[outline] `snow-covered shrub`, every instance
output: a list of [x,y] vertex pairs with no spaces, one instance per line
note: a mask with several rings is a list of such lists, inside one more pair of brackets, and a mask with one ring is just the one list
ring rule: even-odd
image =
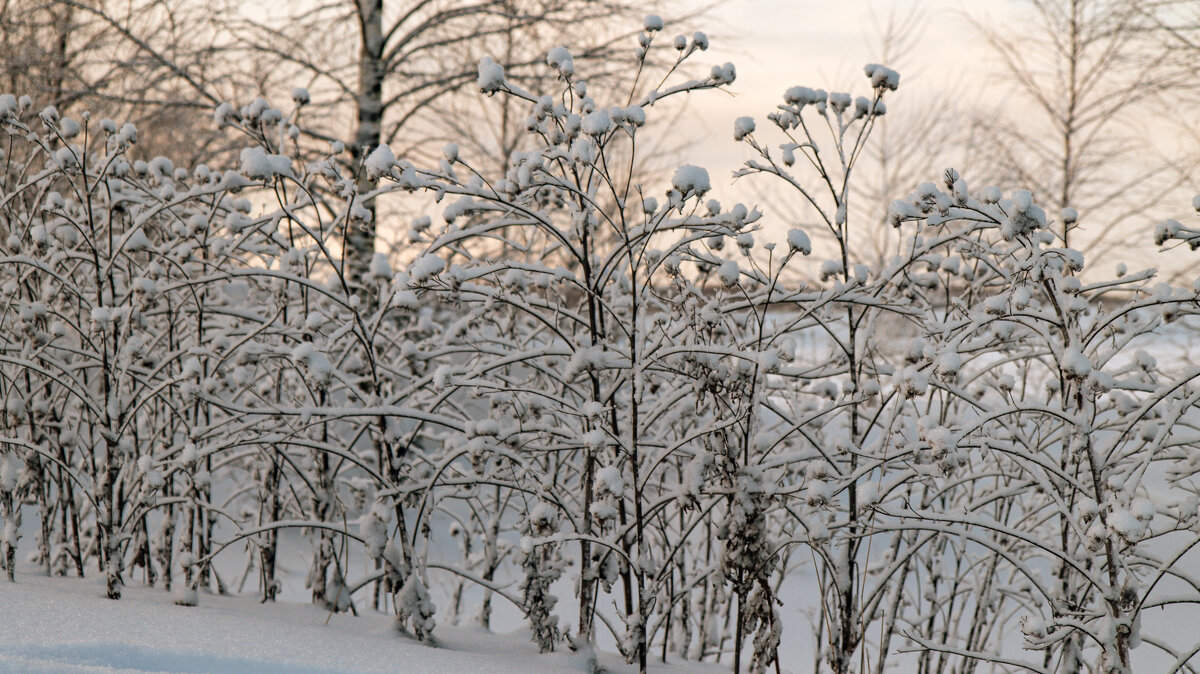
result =
[[525,532],[526,536],[522,541],[522,600],[529,619],[534,641],[542,652],[553,651],[560,634],[558,619],[552,612],[558,600],[551,592],[552,585],[563,573],[564,562],[559,546],[550,543],[534,544],[533,539],[545,539],[557,532],[558,514],[549,504],[536,503],[525,516],[526,524]]
[[[814,553],[821,593],[818,648],[831,671],[851,672],[869,631],[876,630],[886,644],[898,626],[893,591],[907,583],[907,565],[868,568],[865,554],[877,544],[895,555],[911,547],[904,534],[871,531],[880,493],[906,461],[894,449],[889,429],[917,391],[881,390],[880,379],[896,373],[888,364],[878,332],[892,315],[918,319],[920,308],[888,291],[884,275],[864,265],[851,265],[853,223],[848,217],[854,167],[877,119],[887,111],[882,97],[898,87],[899,75],[886,67],[871,64],[864,68],[872,89],[868,97],[797,86],[785,90],[782,103],[761,128],[751,117],[737,120],[733,138],[749,146],[756,154],[736,176],[774,175],[798,195],[835,242],[835,257],[820,264],[820,286],[792,296],[793,309],[786,322],[794,336],[804,335],[822,347],[818,353],[788,353],[789,369],[799,375],[786,394],[771,397],[770,413],[783,421],[782,432],[765,433],[758,441],[766,451],[753,461],[783,466],[785,473],[776,479],[791,497],[784,502],[777,528],[794,533],[793,543],[803,543]],[[756,640],[755,669],[764,668],[764,648],[774,651],[770,583],[762,578],[755,604],[763,636]],[[808,234],[794,228],[786,237],[791,254],[809,255],[813,249]],[[773,136],[783,137],[777,147],[765,140]]]
[[[1131,672],[1131,652],[1142,642],[1141,617],[1147,607],[1200,601],[1194,589],[1163,595],[1186,573],[1174,563],[1198,541],[1192,463],[1195,371],[1170,372],[1142,349],[1164,339],[1163,324],[1195,309],[1196,292],[1152,283],[1153,270],[1084,282],[1084,257],[1077,251],[1056,246],[1046,213],[1021,189],[1006,197],[992,187],[973,194],[956,172],[948,171],[942,185],[927,184],[892,206],[894,222],[910,231],[908,260],[884,269],[889,284],[930,306],[913,364],[929,374],[928,406],[903,435],[924,478],[925,495],[875,507],[879,515],[936,543],[920,556],[926,578],[924,625],[913,623],[907,637],[945,659],[996,660],[1005,635],[1023,634],[1027,648],[1045,651],[1045,661],[1074,672],[1091,664],[1092,671]],[[970,602],[956,596],[960,587],[973,589]],[[1177,657],[1173,644],[1155,645]]]
[[[429,480],[410,487],[423,500],[422,517],[433,517],[433,506],[485,499],[497,509],[490,524],[512,530],[521,524],[525,603],[540,648],[549,649],[554,631],[546,582],[551,552],[569,542],[577,546],[576,585],[580,619],[571,636],[573,648],[588,650],[596,626],[606,626],[628,659],[644,667],[654,639],[679,640],[671,621],[688,624],[695,589],[728,584],[706,539],[720,520],[736,542],[751,536],[751,551],[736,553],[739,582],[763,588],[772,574],[774,549],[757,506],[747,524],[745,506],[764,497],[741,492],[764,446],[751,441],[787,423],[768,410],[770,378],[796,375],[780,367],[779,341],[788,329],[773,307],[795,299],[778,281],[798,251],[790,250],[764,265],[750,255],[760,213],[739,203],[728,209],[707,198],[713,185],[706,169],[686,164],[655,186],[633,182],[627,169],[638,164],[637,146],[657,103],[670,96],[728,85],[735,77],[732,65],[715,66],[708,77],[624,93],[620,105],[592,99],[579,72],[561,73],[561,90],[538,96],[493,77],[490,62],[479,67],[484,92],[521,98],[529,105],[528,142],[513,154],[505,176],[486,176],[459,153],[436,169],[418,169],[399,164],[384,172],[401,188],[433,192],[446,203],[443,226],[418,233],[425,246],[404,275],[411,291],[456,309],[438,347],[435,385],[445,392],[436,413],[463,415],[464,434],[447,438],[441,456],[430,457]],[[622,629],[600,614],[610,591]],[[570,61],[564,49],[550,54],[551,66]],[[684,47],[674,70],[698,51]],[[656,30],[642,37],[642,48],[651,47]]]
[[[457,622],[477,598],[479,623],[489,627],[495,599],[510,602],[526,617],[540,651],[566,643],[593,662],[596,642],[610,641],[644,671],[654,649],[759,672],[781,669],[780,643],[807,628],[787,606],[806,582],[821,669],[970,671],[981,662],[1033,671],[1129,672],[1144,643],[1187,665],[1191,646],[1141,632],[1146,610],[1196,605],[1197,584],[1179,563],[1200,541],[1196,369],[1155,360],[1156,340],[1196,314],[1198,291],[1155,283],[1153,271],[1098,276],[1077,251],[1058,245],[1050,217],[1028,190],[974,189],[953,169],[890,206],[900,243],[893,258],[873,267],[854,263],[851,198],[856,162],[900,77],[885,66],[867,65],[867,97],[792,86],[766,123],[739,117],[732,136],[755,154],[738,176],[782,180],[834,242],[832,259],[812,261],[812,237],[746,205],[717,202],[714,177],[695,163],[636,179],[641,149],[655,146],[660,100],[729,86],[737,72],[727,63],[686,79],[709,40],[701,33],[673,40],[677,60],[660,81],[639,69],[629,89],[610,98],[593,93],[565,46],[546,55],[548,93],[523,91],[490,59],[479,63],[480,92],[526,105],[525,137],[496,176],[453,143],[434,166],[420,167],[380,145],[354,166],[340,146],[308,164],[295,158],[293,117],[263,101],[217,107],[214,120],[246,145],[227,170],[136,158],[137,129],[0,99],[6,145],[0,181],[0,565],[14,578],[22,519],[37,518],[31,559],[48,574],[101,568],[113,598],[136,567],[188,605],[233,585],[212,567],[215,556],[246,552],[243,580],[257,574],[264,601],[278,596],[282,566],[307,566],[312,599],[332,611],[392,610],[402,631],[430,641],[437,622]],[[412,193],[441,212],[414,219],[404,260],[376,255],[363,282],[347,278],[339,240],[374,216],[363,203],[383,193]],[[280,560],[279,532],[294,527],[309,537],[305,560]],[[566,626],[556,614],[564,577],[572,581],[579,620]],[[639,38],[639,60],[656,47],[665,24],[651,16]],[[1197,232],[1173,220],[1158,228],[1157,240],[1194,242]],[[1038,655],[1009,653],[1017,641]]]
[[[352,184],[327,162],[300,167],[283,154],[285,116],[260,99],[239,111],[223,105],[221,121],[247,138],[237,171],[174,167],[168,159],[134,160],[135,127],[84,119],[72,145],[61,134],[68,121],[49,110],[40,115],[40,133],[11,114],[0,121],[13,147],[4,157],[2,222],[4,305],[0,383],[5,391],[4,457],[24,468],[5,496],[36,504],[41,524],[39,563],[62,573],[64,553],[82,575],[87,560],[97,560],[107,576],[109,596],[117,597],[130,562],[178,590],[180,603],[195,604],[197,587],[225,588],[209,562],[227,546],[244,539],[257,548],[265,598],[275,595],[276,532],[286,526],[313,531],[315,551],[310,576],[314,599],[339,606],[326,580],[344,578],[345,492],[354,480],[367,480],[373,493],[397,482],[404,447],[420,439],[420,430],[403,428],[406,419],[432,420],[406,411],[397,403],[415,390],[405,353],[413,323],[386,273],[376,279],[377,302],[364,303],[348,289],[330,245],[360,214]],[[343,188],[341,202],[315,197],[309,186],[321,179]],[[3,516],[8,525],[19,521],[19,504]]]
[[[128,155],[138,136],[134,126],[71,120],[48,108],[30,125],[11,115],[0,120],[11,146],[3,165],[4,319],[2,381],[6,400],[5,448],[24,457],[26,498],[36,503],[41,521],[39,562],[49,571],[59,553],[47,554],[48,536],[67,551],[79,573],[92,551],[106,574],[109,596],[118,597],[131,541],[138,542],[137,562],[149,564],[147,515],[161,508],[172,514],[182,501],[193,515],[188,525],[203,552],[211,539],[210,514],[193,508],[209,496],[211,449],[200,429],[217,421],[203,399],[224,390],[212,367],[220,343],[205,332],[221,333],[225,322],[216,306],[225,295],[228,278],[209,272],[223,260],[245,254],[254,241],[227,238],[217,219],[240,213],[229,193],[243,177],[176,170],[166,158],[132,161]],[[183,443],[204,453],[192,455],[205,464],[179,462]],[[93,541],[79,521],[94,518]]]

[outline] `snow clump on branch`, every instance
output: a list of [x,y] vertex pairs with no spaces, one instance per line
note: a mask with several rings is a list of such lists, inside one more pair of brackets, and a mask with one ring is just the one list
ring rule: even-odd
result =
[[493,94],[505,88],[506,82],[504,70],[503,66],[497,63],[490,57],[485,56],[480,60],[478,70],[478,85],[483,94]]
[[674,174],[672,181],[673,187],[685,197],[691,195],[699,197],[708,192],[711,188],[710,178],[706,169],[693,165],[688,164],[679,167]]
[[267,180],[282,176],[292,176],[291,161],[287,156],[268,153],[259,148],[249,147],[243,149],[240,154],[242,171],[248,178]]
[[364,162],[364,168],[366,171],[368,179],[374,181],[382,177],[390,175],[396,163],[396,158],[389,146],[385,144],[382,144],[377,147],[369,154]]

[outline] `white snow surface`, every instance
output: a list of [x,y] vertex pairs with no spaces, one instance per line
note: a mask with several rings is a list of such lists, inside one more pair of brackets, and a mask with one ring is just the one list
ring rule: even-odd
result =
[[[146,588],[131,580],[119,602],[105,598],[102,575],[89,578],[48,578],[27,567],[19,571],[16,584],[0,580],[0,673],[214,672],[268,674],[317,674],[377,672],[435,674],[486,672],[498,674],[549,674],[584,670],[583,662],[569,652],[539,655],[522,621],[493,627],[515,631],[510,634],[497,634],[477,629],[438,625],[436,647],[426,646],[394,630],[391,617],[366,610],[366,615],[335,614],[306,603],[260,604],[254,596],[224,597],[201,595],[199,607],[177,607],[161,588]],[[651,667],[652,672],[725,671],[714,666],[691,663]],[[637,671],[612,654],[601,654],[601,663],[610,672]]]

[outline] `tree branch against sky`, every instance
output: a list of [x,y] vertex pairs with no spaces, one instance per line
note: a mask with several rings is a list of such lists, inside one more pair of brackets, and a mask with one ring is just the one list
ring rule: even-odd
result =
[[[1151,223],[1139,221],[1138,210],[1161,201],[1191,179],[1193,164],[1178,152],[1172,155],[1158,152],[1153,140],[1163,130],[1145,122],[1177,100],[1190,75],[1173,64],[1154,18],[1139,0],[1029,0],[1023,21],[992,21],[985,7],[966,13],[973,28],[986,39],[995,58],[993,66],[1012,87],[1004,107],[1007,123],[991,125],[990,144],[1008,183],[1028,185],[1046,198],[1059,225],[1058,234],[1065,245],[1076,247],[1088,254],[1102,254],[1122,244],[1130,233]],[[1061,212],[1071,208],[1081,215],[1078,225],[1068,225]]]

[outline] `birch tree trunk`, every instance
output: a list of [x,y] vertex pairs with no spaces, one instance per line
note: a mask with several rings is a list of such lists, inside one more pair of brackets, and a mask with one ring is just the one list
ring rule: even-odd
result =
[[[369,153],[381,143],[381,124],[384,107],[383,98],[384,59],[383,0],[356,0],[357,14],[361,36],[361,46],[358,64],[358,94],[356,102],[356,127],[352,150],[356,162],[359,166]],[[349,225],[345,235],[343,256],[344,272],[349,283],[366,299],[364,277],[370,266],[375,250],[376,226],[376,205],[374,199],[368,199],[361,204],[372,214],[369,221]],[[360,169],[357,173],[359,194],[369,192],[373,186],[366,178],[365,172]]]

